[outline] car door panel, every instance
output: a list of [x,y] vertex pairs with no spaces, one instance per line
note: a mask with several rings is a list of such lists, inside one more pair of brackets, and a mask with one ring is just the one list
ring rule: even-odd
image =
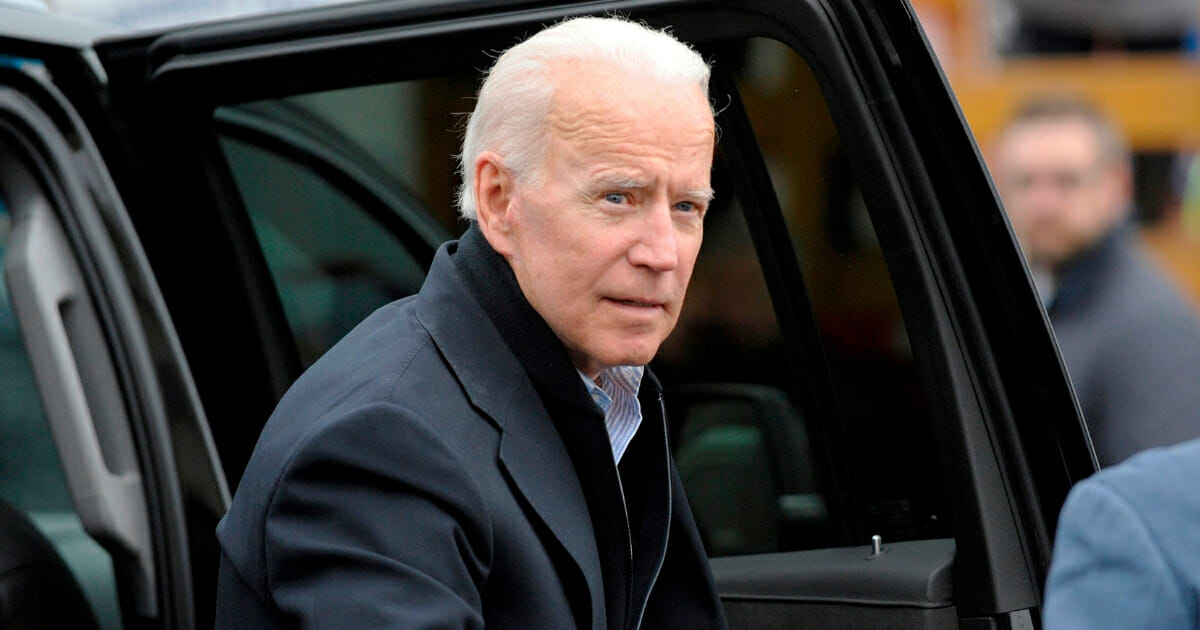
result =
[[877,553],[872,545],[807,551],[714,559],[712,566],[731,626],[740,628],[857,629],[958,628],[958,619],[953,596],[953,566],[955,547],[953,540],[926,540],[883,545]]
[[[46,416],[60,456],[72,499],[85,530],[95,539],[103,542],[119,563],[142,588],[127,593],[142,615],[153,616],[156,608],[155,565],[141,476],[125,407],[97,311],[82,273],[48,197],[30,169],[20,166],[30,160],[12,152],[12,143],[4,153],[10,166],[5,175],[5,187],[15,226],[5,260],[5,277],[46,409]],[[0,93],[0,106],[41,132],[49,148],[66,149],[56,143],[52,124],[33,103],[10,88]]]
[[[119,393],[98,320],[60,227],[47,206],[26,201],[18,195],[13,204],[21,213],[5,263],[6,276],[36,377],[42,385],[47,416],[77,511],[86,531],[95,539],[104,541],[116,555],[135,558],[136,581],[148,587],[156,583],[142,483],[122,402],[113,396]],[[155,615],[155,593],[150,589],[135,596],[144,615]],[[93,418],[93,408],[102,417]]]

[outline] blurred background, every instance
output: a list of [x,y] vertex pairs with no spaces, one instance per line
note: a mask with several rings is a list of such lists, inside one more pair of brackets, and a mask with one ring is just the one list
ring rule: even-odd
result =
[[1200,310],[1200,165],[1195,158],[1200,139],[1200,53],[1197,42],[1197,14],[1200,3],[1191,0],[911,0],[981,148],[986,157],[1000,127],[1022,101],[1046,93],[1065,93],[1090,101],[1115,120],[1128,137],[1134,156],[1135,215],[1143,241]]

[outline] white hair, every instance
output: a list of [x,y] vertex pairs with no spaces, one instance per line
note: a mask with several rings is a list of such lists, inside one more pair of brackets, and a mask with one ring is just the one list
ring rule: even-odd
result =
[[711,68],[697,52],[665,31],[657,31],[622,18],[581,17],[567,20],[539,32],[503,53],[492,66],[479,92],[475,109],[468,117],[459,164],[462,183],[458,193],[459,214],[472,222],[477,217],[474,190],[474,161],[484,151],[495,151],[504,161],[504,166],[518,178],[529,178],[546,154],[547,122],[557,85],[553,69],[565,61],[606,62],[631,75],[648,79],[667,87],[695,85],[706,95]]

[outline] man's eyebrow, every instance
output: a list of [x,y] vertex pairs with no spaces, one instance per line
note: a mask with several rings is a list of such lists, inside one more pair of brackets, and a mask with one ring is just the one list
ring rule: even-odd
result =
[[[652,185],[649,180],[630,175],[611,174],[598,177],[593,184],[599,189],[643,189],[648,188]],[[685,196],[709,202],[715,198],[715,191],[711,188],[688,190],[684,192]]]
[[645,179],[634,176],[626,175],[612,174],[601,176],[595,180],[595,186],[602,188],[633,189],[646,188],[650,186],[649,182]]

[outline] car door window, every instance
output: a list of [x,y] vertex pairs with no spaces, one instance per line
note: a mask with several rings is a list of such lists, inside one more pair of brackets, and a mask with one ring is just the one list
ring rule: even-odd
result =
[[[405,174],[403,157],[387,160],[388,153],[401,157],[407,144],[387,123],[406,102],[404,92],[372,86],[219,109],[216,116],[221,132],[220,142],[285,313],[302,365],[308,366],[361,319],[382,304],[418,290],[435,244],[442,238],[423,203],[396,174]],[[366,136],[353,125],[364,120],[363,111],[377,112],[381,128]],[[390,150],[385,139],[392,129]]]
[[423,266],[351,197],[305,169],[303,165],[247,142],[228,138],[222,142],[249,211],[249,217],[276,286],[303,365],[309,365],[360,320],[382,304],[417,291],[424,274]]
[[[873,226],[817,81],[806,63],[792,49],[770,39],[754,39],[724,50],[725,67],[736,68],[734,83],[764,161],[801,274],[787,290],[802,296],[800,319],[809,327],[784,333],[779,324],[778,295],[773,299],[756,246],[765,250],[764,237],[754,237],[737,184],[726,190],[734,198],[716,204],[706,223],[706,238],[680,324],[656,364],[683,393],[680,434],[676,436],[677,461],[710,553],[717,556],[838,546],[874,534],[892,542],[949,536],[923,392],[918,383],[905,324]],[[798,353],[790,355],[787,336],[798,336]]]
[[846,152],[854,149],[841,141],[812,70],[797,53],[776,41],[758,38],[750,41],[738,85],[772,180],[803,275],[821,345],[841,417],[849,486],[861,501],[855,508],[868,533],[896,541],[943,537],[949,534],[927,398],[918,380],[908,329],[874,225]]

